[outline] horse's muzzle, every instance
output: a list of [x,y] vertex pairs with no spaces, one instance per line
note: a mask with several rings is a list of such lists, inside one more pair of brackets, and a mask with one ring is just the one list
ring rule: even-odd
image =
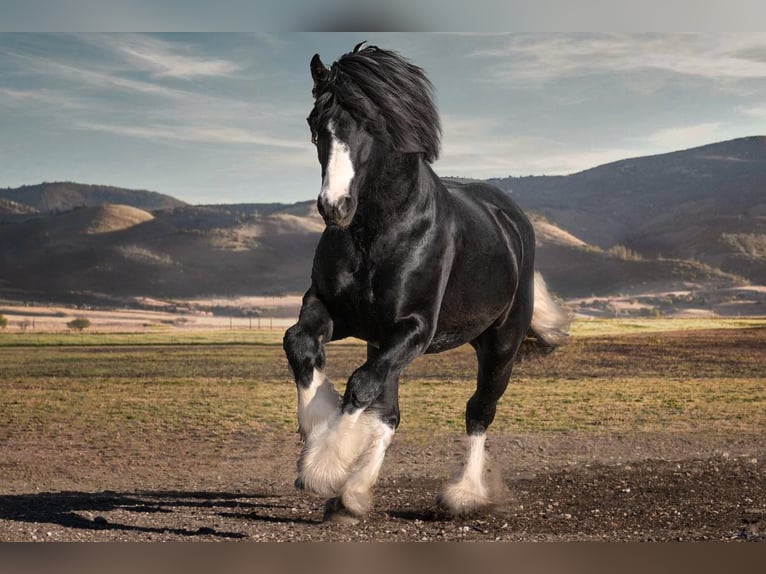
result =
[[321,194],[317,202],[317,209],[327,225],[336,225],[342,227],[347,227],[350,223],[355,213],[357,202],[351,195],[344,196],[333,202],[327,201]]

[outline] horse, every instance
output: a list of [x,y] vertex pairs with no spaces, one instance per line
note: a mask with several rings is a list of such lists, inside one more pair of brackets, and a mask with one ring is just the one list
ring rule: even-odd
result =
[[[283,346],[297,389],[298,430],[304,443],[297,464],[296,487],[326,498],[324,519],[357,521],[372,509],[372,490],[399,422],[398,386],[402,370],[419,355],[446,351],[467,343],[474,347],[478,362],[477,386],[466,406],[467,459],[459,477],[447,483],[438,496],[439,507],[456,516],[484,510],[495,503],[486,478],[485,439],[521,348],[547,353],[563,341],[568,315],[556,304],[534,266],[535,238],[532,224],[510,196],[489,184],[473,183],[446,186],[430,167],[439,154],[441,129],[432,86],[424,71],[396,52],[361,43],[327,68],[316,53],[310,61],[314,104],[307,119],[321,168],[321,186],[316,205],[326,225],[315,251],[310,286],[304,296],[297,323],[286,331]],[[341,396],[325,374],[325,344],[352,336],[366,342],[366,362],[353,372]]]

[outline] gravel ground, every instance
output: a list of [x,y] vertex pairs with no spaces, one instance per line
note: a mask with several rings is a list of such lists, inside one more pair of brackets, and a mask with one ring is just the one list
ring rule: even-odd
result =
[[292,488],[295,459],[299,448],[295,435],[241,436],[222,449],[201,444],[153,445],[114,457],[99,457],[76,446],[5,442],[0,445],[0,541],[157,541],[161,540],[332,541],[390,540],[395,541],[481,540],[537,541],[604,540],[721,540],[766,541],[766,447],[760,437],[643,434],[626,436],[571,433],[492,436],[488,442],[495,467],[502,469],[509,496],[492,512],[464,519],[449,519],[433,506],[440,484],[459,467],[462,454],[461,437],[437,438],[425,443],[405,435],[396,437],[377,487],[374,511],[356,526],[322,523],[322,501]]

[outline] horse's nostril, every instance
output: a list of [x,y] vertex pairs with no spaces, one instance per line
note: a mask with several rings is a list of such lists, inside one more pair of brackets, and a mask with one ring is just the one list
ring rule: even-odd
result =
[[317,199],[317,209],[320,215],[324,218],[326,217],[326,211],[325,213],[324,203],[321,197]]
[[350,196],[344,196],[339,202],[337,207],[339,218],[341,219],[346,217],[350,211],[352,201]]

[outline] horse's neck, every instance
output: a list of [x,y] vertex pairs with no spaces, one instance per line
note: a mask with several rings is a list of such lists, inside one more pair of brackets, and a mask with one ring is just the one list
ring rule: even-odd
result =
[[359,210],[362,214],[358,221],[367,231],[377,235],[387,227],[399,225],[410,213],[422,213],[429,209],[433,201],[436,186],[433,180],[435,176],[426,163],[419,156],[408,154],[394,157],[369,176],[364,196],[360,201]]

